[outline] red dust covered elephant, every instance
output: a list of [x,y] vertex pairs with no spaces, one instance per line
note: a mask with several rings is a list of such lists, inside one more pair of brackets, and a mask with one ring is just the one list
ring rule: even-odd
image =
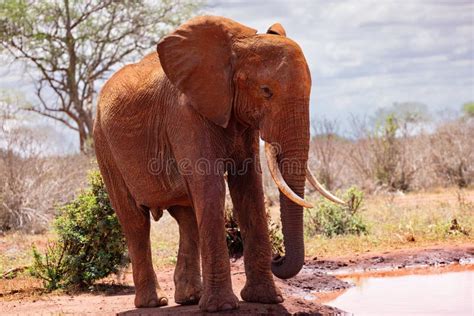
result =
[[[136,307],[153,307],[167,304],[167,300],[161,292],[153,269],[150,242],[150,213],[157,219],[165,209],[178,221],[180,234],[179,250],[175,275],[175,301],[181,304],[198,304],[201,310],[210,312],[238,308],[238,300],[232,289],[224,226],[225,174],[237,219],[243,235],[246,283],[241,293],[242,299],[249,302],[278,303],[283,301],[282,294],[275,286],[272,274],[280,278],[289,278],[297,274],[304,265],[303,208],[312,206],[303,199],[306,178],[323,194],[334,201],[342,202],[324,190],[307,169],[309,142],[309,106],[311,77],[303,52],[295,42],[288,38],[281,24],[275,24],[264,34],[226,18],[204,16],[192,19],[161,40],[157,46],[157,53],[152,53],[136,64],[127,65],[112,76],[101,91],[94,131],[95,148],[101,172],[127,241],[136,291],[135,303]],[[281,215],[285,249],[285,256],[272,259],[265,211],[259,155],[259,137],[263,140],[271,173],[280,190]]]

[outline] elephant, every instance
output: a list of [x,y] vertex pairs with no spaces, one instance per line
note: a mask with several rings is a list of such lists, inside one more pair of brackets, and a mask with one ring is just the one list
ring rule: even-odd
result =
[[[179,248],[174,276],[175,300],[178,304],[198,304],[202,311],[213,312],[238,308],[238,299],[232,289],[229,258],[225,238],[224,211],[226,183],[233,203],[233,210],[243,235],[246,282],[240,294],[244,302],[279,303],[283,301],[282,293],[275,286],[273,275],[285,279],[295,276],[304,265],[303,207],[312,207],[304,198],[305,178],[325,196],[338,203],[345,203],[325,190],[307,168],[310,133],[309,128],[310,70],[299,45],[287,37],[284,28],[278,23],[271,26],[265,34],[258,34],[256,30],[224,17],[200,16],[191,19],[158,42],[156,52],[150,53],[137,63],[124,66],[107,81],[100,92],[93,134],[97,161],[113,206],[125,236],[132,265],[136,307],[152,307],[166,305],[168,301],[159,286],[152,264],[150,237],[150,216],[157,221],[166,209],[179,225]],[[280,206],[285,255],[273,258],[269,239],[260,166],[260,139],[264,141],[269,168],[280,192]]]

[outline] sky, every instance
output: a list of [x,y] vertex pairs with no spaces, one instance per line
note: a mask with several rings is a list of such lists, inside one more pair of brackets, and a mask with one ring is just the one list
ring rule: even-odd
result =
[[323,117],[344,121],[349,113],[358,115],[371,114],[378,108],[389,107],[395,103],[418,102],[425,104],[433,112],[446,109],[459,110],[463,103],[474,100],[474,0],[400,0],[396,1],[386,0],[373,1],[369,0],[343,1],[320,0],[274,1],[232,1],[214,0],[209,2],[209,13],[227,17],[254,28],[263,34],[274,22],[280,22],[286,30],[288,36],[301,46],[310,68],[312,76],[311,114],[314,119]]
[[[380,108],[391,107],[394,103],[413,102],[423,103],[434,113],[443,110],[459,111],[463,103],[474,100],[474,0],[377,0],[334,1],[330,0],[275,0],[271,1],[255,0],[226,1],[222,0],[209,0],[202,13],[228,17],[264,33],[274,22],[280,22],[286,30],[287,36],[295,40],[302,48],[312,73],[311,115],[313,119],[325,118],[338,120],[344,125],[350,115],[370,115]],[[21,69],[3,66],[0,70],[0,89],[14,88],[27,95],[31,93],[31,86]],[[61,140],[70,148],[75,148],[76,136],[72,134]]]

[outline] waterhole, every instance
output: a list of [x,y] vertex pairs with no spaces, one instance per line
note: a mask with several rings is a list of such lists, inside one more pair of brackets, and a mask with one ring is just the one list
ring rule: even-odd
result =
[[324,304],[335,307],[356,315],[474,315],[474,265],[464,266],[454,265],[450,267],[435,269],[420,269],[380,273],[355,275],[343,277],[342,280],[352,283],[356,286],[339,292],[336,298],[330,297]]

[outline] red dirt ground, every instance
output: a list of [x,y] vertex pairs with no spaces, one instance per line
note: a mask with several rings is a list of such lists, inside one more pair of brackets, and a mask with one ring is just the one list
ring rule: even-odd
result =
[[[451,247],[434,247],[422,249],[411,249],[352,257],[320,260],[308,260],[304,268],[297,277],[286,281],[276,280],[277,284],[283,291],[286,300],[283,304],[275,305],[256,304],[241,302],[239,310],[220,314],[247,315],[337,315],[345,312],[320,304],[322,300],[327,301],[333,291],[349,288],[349,284],[334,277],[343,275],[382,271],[397,270],[404,271],[418,267],[441,266],[456,263],[474,263],[474,245],[460,245]],[[170,303],[168,307],[145,309],[135,309],[133,305],[133,290],[130,271],[115,280],[110,279],[105,283],[96,287],[91,293],[59,294],[44,294],[39,290],[41,283],[21,276],[11,280],[0,280],[0,315],[29,314],[91,314],[110,315],[114,314],[129,315],[201,315],[197,306],[178,306],[172,301],[174,286],[172,281],[173,269],[168,269],[157,274],[163,290],[167,293]],[[235,293],[239,293],[245,282],[245,276],[242,259],[232,263],[232,279]]]

